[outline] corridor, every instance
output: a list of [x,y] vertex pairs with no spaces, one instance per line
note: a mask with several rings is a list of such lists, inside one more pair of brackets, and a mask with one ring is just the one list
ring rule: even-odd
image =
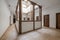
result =
[[6,33],[2,39],[3,40],[60,40],[60,30],[58,29],[54,29],[42,27],[44,28],[37,30],[27,33],[23,34],[18,36],[17,33],[16,28],[15,30],[15,25],[12,25],[9,29],[7,33],[6,31]]
[[60,40],[60,0],[0,0],[0,40]]

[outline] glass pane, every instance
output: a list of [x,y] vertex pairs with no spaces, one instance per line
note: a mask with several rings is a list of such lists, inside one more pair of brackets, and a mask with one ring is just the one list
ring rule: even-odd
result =
[[39,6],[36,5],[35,8],[35,29],[41,28],[41,24],[40,17],[40,11]]
[[33,11],[33,7],[29,1],[23,1],[22,4],[22,33],[33,30],[33,20],[32,22],[33,14],[32,16],[33,12],[32,9]]
[[35,21],[39,21],[40,19],[39,12],[39,8],[36,4],[35,9]]
[[33,12],[32,13],[33,7],[29,1],[25,2],[27,1],[22,1],[22,21],[31,21],[32,19],[32,14]]

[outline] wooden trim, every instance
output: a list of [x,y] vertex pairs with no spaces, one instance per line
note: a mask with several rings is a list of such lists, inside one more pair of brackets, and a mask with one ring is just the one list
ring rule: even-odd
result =
[[[34,22],[32,21],[20,21],[23,22]],[[39,19],[38,21],[34,21],[37,22],[41,22]]]
[[44,21],[43,19],[44,22],[44,27],[45,25],[45,15],[43,16],[44,18],[43,17]]
[[[21,21],[24,22],[34,22],[32,21]],[[34,21],[37,22],[41,22],[39,19],[38,21]]]
[[32,21],[21,21],[24,22],[34,22]]
[[56,15],[56,29],[57,27],[57,13]]

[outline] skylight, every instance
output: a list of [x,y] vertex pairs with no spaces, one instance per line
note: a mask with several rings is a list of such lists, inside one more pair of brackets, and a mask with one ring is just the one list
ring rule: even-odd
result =
[[22,1],[22,13],[27,13],[31,11],[32,11],[32,7],[33,7],[29,1]]

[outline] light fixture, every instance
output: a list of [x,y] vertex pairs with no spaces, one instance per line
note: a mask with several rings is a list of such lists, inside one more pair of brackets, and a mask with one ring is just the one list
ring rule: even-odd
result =
[[29,0],[25,0],[23,1],[27,1]]

